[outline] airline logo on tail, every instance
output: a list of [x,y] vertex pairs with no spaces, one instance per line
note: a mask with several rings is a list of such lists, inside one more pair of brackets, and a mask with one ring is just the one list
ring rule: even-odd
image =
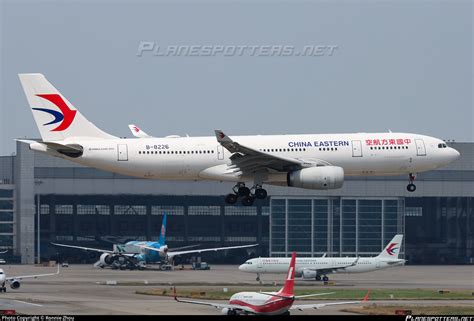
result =
[[161,231],[161,236],[163,236],[164,237],[166,230],[165,226],[163,225],[162,224]]
[[398,247],[394,247],[399,243],[392,243],[387,247],[386,252],[391,256],[395,255],[395,251],[398,250]]
[[44,99],[49,101],[59,108],[61,112],[55,110],[43,108],[32,108],[32,109],[48,113],[52,115],[55,119],[50,122],[43,124],[43,126],[55,124],[60,123],[57,127],[50,131],[63,131],[70,127],[75,117],[77,110],[71,110],[67,105],[60,95],[56,94],[37,94],[36,96]]

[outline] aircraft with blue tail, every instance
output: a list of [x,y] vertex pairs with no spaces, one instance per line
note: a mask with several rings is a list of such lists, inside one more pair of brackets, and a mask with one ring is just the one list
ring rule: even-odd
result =
[[188,254],[226,250],[254,247],[258,244],[202,249],[182,250],[199,246],[197,245],[192,245],[170,250],[166,244],[166,237],[167,215],[164,213],[160,234],[158,241],[130,241],[122,245],[116,246],[114,250],[109,250],[85,247],[58,243],[51,243],[54,245],[63,247],[79,249],[89,251],[93,251],[102,253],[99,259],[93,266],[104,268],[104,267],[110,267],[113,269],[138,269],[142,270],[146,268],[146,263],[157,262],[162,266],[169,265],[175,256]]

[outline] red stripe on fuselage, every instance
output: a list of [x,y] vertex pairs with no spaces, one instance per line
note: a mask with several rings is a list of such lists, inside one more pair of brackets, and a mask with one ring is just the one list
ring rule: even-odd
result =
[[262,314],[277,314],[277,312],[282,313],[286,312],[290,308],[293,303],[294,299],[282,299],[277,297],[273,297],[262,305],[254,305],[244,301],[240,300],[231,300],[229,303],[233,305],[243,306],[248,307],[257,313]]

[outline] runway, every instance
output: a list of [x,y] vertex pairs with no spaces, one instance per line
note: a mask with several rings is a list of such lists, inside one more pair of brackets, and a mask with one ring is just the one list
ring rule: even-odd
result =
[[[8,288],[6,293],[0,294],[0,309],[12,309],[27,314],[177,314],[212,314],[219,314],[220,311],[210,307],[178,303],[171,297],[152,296],[136,294],[137,290],[150,289],[157,286],[165,287],[192,285],[233,286],[258,285],[254,275],[241,272],[234,266],[212,266],[210,271],[177,270],[171,271],[128,271],[97,269],[89,265],[71,265],[67,268],[62,268],[59,275],[22,281],[21,287],[16,290]],[[472,266],[403,266],[364,274],[339,274],[330,276],[336,287],[356,289],[397,288],[421,288],[474,290],[474,270]],[[21,265],[3,266],[7,276],[46,273],[55,271],[55,267],[41,267]],[[342,310],[348,307],[343,305],[316,310],[292,311],[292,314],[348,314]],[[430,301],[410,301],[410,304],[428,304],[473,305],[471,300],[434,300]],[[317,292],[335,287],[323,286],[321,282],[297,280],[296,287],[312,288]],[[264,283],[271,285],[274,280],[280,285],[284,275],[263,275]],[[386,304],[401,303],[396,301],[376,301],[377,304]],[[267,290],[272,287],[261,285]]]

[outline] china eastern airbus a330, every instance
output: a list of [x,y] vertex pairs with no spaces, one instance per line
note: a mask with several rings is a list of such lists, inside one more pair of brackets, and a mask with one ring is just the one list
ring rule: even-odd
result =
[[226,196],[226,203],[235,204],[239,197],[244,205],[252,205],[255,199],[265,199],[267,194],[263,184],[271,184],[319,190],[342,188],[345,176],[408,175],[408,191],[413,192],[416,188],[414,182],[416,173],[435,169],[446,165],[459,158],[459,153],[438,138],[408,133],[377,133],[281,135],[228,136],[221,130],[215,130],[215,137],[190,137],[140,138],[122,139],[106,133],[87,120],[42,74],[19,74],[20,79],[42,139],[37,141],[27,141],[31,149],[67,159],[77,163],[107,171],[143,178],[175,180],[211,180],[236,182],[232,192]]

